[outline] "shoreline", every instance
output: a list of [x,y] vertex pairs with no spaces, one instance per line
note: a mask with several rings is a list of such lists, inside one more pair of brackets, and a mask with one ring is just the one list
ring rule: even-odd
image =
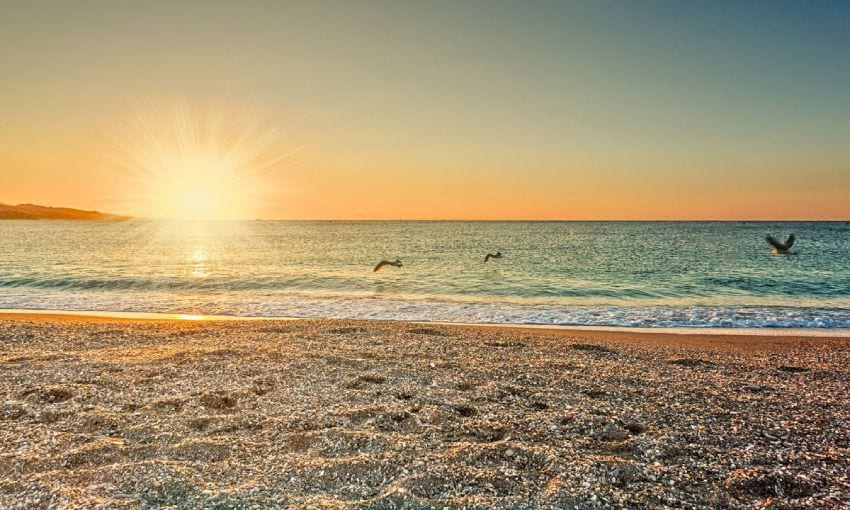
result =
[[363,323],[389,323],[477,328],[488,328],[507,331],[552,333],[561,335],[580,336],[591,338],[602,338],[614,336],[643,337],[656,339],[698,337],[708,340],[715,339],[779,340],[785,338],[837,339],[850,339],[850,329],[798,328],[761,328],[667,327],[652,328],[642,327],[529,324],[410,321],[378,319],[345,319],[325,317],[287,317],[243,316],[163,313],[137,312],[77,311],[13,309],[0,309],[0,321],[6,320],[92,322],[128,321],[132,322],[147,321],[166,322],[171,321],[188,322],[319,321],[343,321]]

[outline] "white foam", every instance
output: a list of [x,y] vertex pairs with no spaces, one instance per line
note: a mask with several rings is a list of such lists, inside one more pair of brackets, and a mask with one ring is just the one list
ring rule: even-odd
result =
[[581,306],[557,304],[541,304],[527,305],[497,302],[471,302],[366,298],[322,298],[273,294],[262,295],[234,293],[219,295],[106,291],[69,293],[33,290],[25,292],[5,292],[0,295],[0,309],[46,310],[128,312],[255,317],[290,317],[393,320],[419,322],[449,322],[453,323],[570,326],[591,326],[661,328],[809,328],[832,329],[850,328],[850,310],[838,308],[768,306],[748,307],[694,306]]

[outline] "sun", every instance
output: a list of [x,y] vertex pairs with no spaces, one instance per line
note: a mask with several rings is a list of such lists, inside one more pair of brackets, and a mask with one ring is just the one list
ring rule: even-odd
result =
[[250,111],[227,109],[221,103],[211,107],[189,107],[185,103],[167,110],[136,106],[132,120],[123,124],[116,141],[114,154],[110,158],[125,170],[125,200],[138,216],[187,220],[252,219],[271,188],[269,177],[290,154],[275,157],[273,149],[277,140],[277,131]]
[[161,164],[161,173],[148,191],[151,204],[158,216],[170,218],[198,220],[217,220],[238,218],[252,213],[253,205],[250,200],[255,191],[239,181],[239,164],[222,155],[213,153],[211,154],[180,154],[164,158]]

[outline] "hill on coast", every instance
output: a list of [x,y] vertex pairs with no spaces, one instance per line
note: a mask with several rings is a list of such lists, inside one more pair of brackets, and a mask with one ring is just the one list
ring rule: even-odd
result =
[[59,207],[52,207],[29,204],[24,204],[12,205],[0,203],[0,220],[19,220],[23,219],[30,220],[42,219],[51,220],[89,220],[120,221],[129,219],[131,216],[126,216],[113,214]]

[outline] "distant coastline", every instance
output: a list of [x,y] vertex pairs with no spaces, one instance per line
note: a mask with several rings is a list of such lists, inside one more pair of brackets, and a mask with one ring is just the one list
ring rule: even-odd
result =
[[114,214],[60,207],[53,207],[30,204],[9,205],[0,203],[0,220],[86,220],[109,221],[122,221],[131,219],[131,216]]

